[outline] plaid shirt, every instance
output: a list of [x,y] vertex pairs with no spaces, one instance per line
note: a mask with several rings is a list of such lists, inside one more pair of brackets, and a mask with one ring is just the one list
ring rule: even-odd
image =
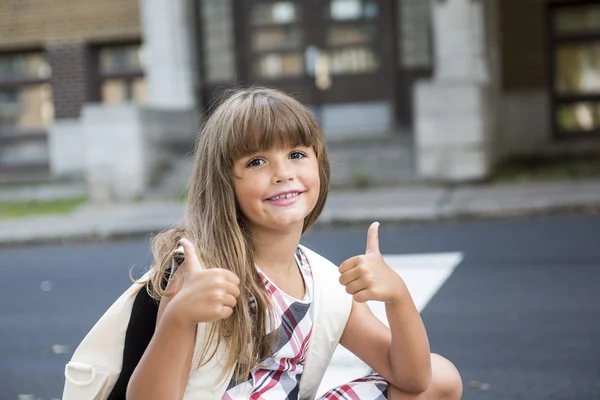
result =
[[[232,379],[226,392],[223,397],[224,400],[244,399],[256,400],[261,399],[298,399],[299,383],[303,370],[313,325],[312,306],[312,274],[307,259],[299,247],[296,252],[296,259],[304,280],[306,289],[304,298],[300,300],[292,297],[281,290],[259,269],[259,273],[270,295],[274,313],[274,324],[269,323],[267,329],[269,336],[274,335],[279,339],[275,343],[273,355],[252,369],[249,379],[243,382],[236,382]],[[256,303],[252,298],[249,305],[252,316],[256,311]]]
[[[222,399],[227,400],[278,400],[287,399],[297,400],[299,395],[299,387],[313,326],[312,294],[313,280],[309,262],[299,247],[296,252],[296,259],[305,283],[306,291],[303,300],[296,299],[281,291],[259,268],[259,273],[270,295],[274,311],[275,323],[267,326],[268,335],[278,334],[278,341],[275,346],[273,355],[252,369],[248,380],[241,382],[231,381]],[[377,373],[373,373],[332,389],[321,396],[318,400],[385,400],[387,396],[387,382]],[[249,306],[252,317],[256,312],[256,301],[250,298]]]

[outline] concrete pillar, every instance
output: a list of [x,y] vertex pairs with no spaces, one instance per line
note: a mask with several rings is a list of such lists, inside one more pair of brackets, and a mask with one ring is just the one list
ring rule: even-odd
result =
[[435,55],[435,76],[437,80],[450,81],[465,80],[479,82],[487,82],[489,78],[486,50],[484,23],[483,1],[477,0],[447,0],[443,1],[435,1],[433,8],[433,31]]
[[48,134],[48,148],[50,163],[50,170],[53,178],[79,178],[85,175],[85,139],[80,118],[74,119],[61,119],[56,121],[49,127]]
[[142,27],[146,62],[146,76],[148,88],[148,99],[147,104],[152,107],[163,109],[191,109],[195,107],[193,81],[193,51],[190,38],[192,31],[188,2],[184,0],[141,0]]
[[84,169],[90,200],[104,202],[136,199],[143,195],[151,182],[158,176],[164,166],[166,154],[164,150],[164,142],[160,141],[162,135],[169,130],[162,121],[164,114],[155,110],[132,104],[123,104],[108,106],[96,104],[88,104],[82,109],[81,126],[85,162]]
[[433,23],[435,58],[435,73],[432,81],[420,82],[415,86],[416,156],[418,174],[425,179],[440,181],[469,181],[483,179],[489,174],[493,161],[492,145],[493,141],[493,132],[491,124],[494,119],[491,98],[492,91],[487,53],[486,35],[484,24],[484,1],[464,0],[446,0],[433,2]]
[[91,201],[109,201],[133,199],[141,195],[149,182],[150,174],[149,155],[151,154],[147,135],[144,129],[141,120],[139,107],[133,104],[124,104],[109,106],[90,104],[83,107],[81,122],[84,139],[85,159],[85,173],[89,196]]

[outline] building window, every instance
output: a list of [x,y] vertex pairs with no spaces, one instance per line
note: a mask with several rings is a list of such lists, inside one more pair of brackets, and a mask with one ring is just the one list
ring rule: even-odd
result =
[[550,39],[552,81],[551,82],[554,123],[554,129],[557,137],[568,137],[600,135],[600,3],[584,3],[556,5],[551,8],[550,17],[551,34]]
[[144,74],[144,59],[143,46],[139,44],[127,44],[125,45],[119,45],[103,46],[99,48],[97,53],[98,61],[98,72],[100,85],[99,92],[101,101],[106,104],[135,103],[143,103],[147,97],[147,89]]
[[47,138],[47,130],[54,120],[54,111],[51,86],[49,80],[52,71],[43,52],[23,52],[25,53],[0,54],[0,170],[39,167],[47,170],[48,157]]
[[33,52],[29,53],[0,55],[0,135],[6,135],[26,133],[37,133],[44,132],[53,123],[54,115],[51,87],[49,83],[50,73],[50,67],[43,53]]
[[431,24],[432,16],[432,2],[420,0],[397,0],[397,7],[398,16],[397,33],[399,50],[398,53],[399,58],[398,63],[405,69],[431,69],[433,64],[432,57],[432,28]]

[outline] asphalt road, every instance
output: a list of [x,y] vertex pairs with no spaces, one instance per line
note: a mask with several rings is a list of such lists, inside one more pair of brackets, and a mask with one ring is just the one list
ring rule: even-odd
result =
[[[381,251],[387,254],[462,251],[466,257],[422,313],[433,350],[451,359],[460,370],[465,386],[464,399],[567,399],[592,400],[600,398],[600,216],[575,215],[504,221],[483,221],[420,226],[382,226],[380,233]],[[148,238],[115,242],[55,245],[0,249],[0,399],[33,399],[59,399],[62,393],[64,366],[76,346],[103,312],[129,284],[129,271],[138,277],[150,261]],[[360,228],[322,227],[310,233],[303,241],[337,263],[364,250],[367,226]]]

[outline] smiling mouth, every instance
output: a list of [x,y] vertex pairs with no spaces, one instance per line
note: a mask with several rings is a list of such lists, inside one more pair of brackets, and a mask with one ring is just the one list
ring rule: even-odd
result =
[[293,193],[289,193],[278,195],[268,199],[266,199],[272,201],[277,200],[288,199],[296,197],[302,193],[300,192],[291,192]]

